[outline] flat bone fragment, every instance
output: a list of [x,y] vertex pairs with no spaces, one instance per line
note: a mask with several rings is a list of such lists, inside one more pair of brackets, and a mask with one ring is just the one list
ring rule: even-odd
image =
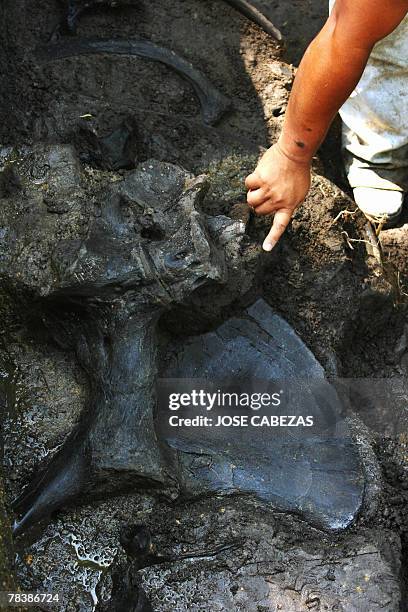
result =
[[[182,493],[187,497],[202,497],[210,493],[219,495],[246,494],[279,511],[295,513],[315,526],[330,531],[345,529],[356,519],[362,507],[364,497],[365,473],[358,450],[342,414],[342,405],[333,387],[325,379],[322,367],[287,322],[277,315],[265,301],[260,299],[240,316],[231,318],[213,331],[189,339],[169,351],[170,359],[161,373],[166,390],[165,397],[176,388],[183,392],[190,392],[190,386],[212,392],[221,389],[236,393],[236,383],[241,381],[241,391],[261,393],[269,389],[272,380],[277,391],[283,391],[283,398],[288,398],[281,408],[269,408],[257,411],[248,408],[233,409],[218,407],[209,412],[196,407],[187,412],[179,411],[181,417],[192,417],[203,413],[212,418],[213,427],[169,427],[166,411],[157,419],[159,436],[178,452],[178,477]],[[275,415],[298,417],[313,416],[313,427],[268,426],[216,426],[218,415],[257,417]],[[180,379],[175,388],[173,379]]]

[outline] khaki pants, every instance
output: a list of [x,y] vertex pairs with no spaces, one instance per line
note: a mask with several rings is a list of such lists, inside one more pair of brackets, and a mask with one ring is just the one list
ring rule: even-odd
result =
[[[408,191],[408,15],[402,23],[387,37],[375,45],[361,79],[354,91],[339,111],[343,122],[343,144],[347,174],[351,187],[370,187]],[[334,4],[334,0],[330,0],[330,10]]]

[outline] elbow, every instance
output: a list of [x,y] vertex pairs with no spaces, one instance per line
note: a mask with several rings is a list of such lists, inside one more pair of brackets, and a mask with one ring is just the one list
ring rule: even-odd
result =
[[321,31],[312,42],[308,48],[307,53],[317,52],[317,58],[319,55],[330,56],[340,62],[346,61],[352,63],[357,60],[366,62],[377,40],[368,40],[365,38],[359,38],[347,24],[344,16],[335,6]]

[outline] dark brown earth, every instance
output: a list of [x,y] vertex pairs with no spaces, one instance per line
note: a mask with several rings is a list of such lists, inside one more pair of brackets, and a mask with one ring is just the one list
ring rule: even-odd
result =
[[[134,58],[106,56],[71,58],[43,65],[36,61],[33,49],[47,41],[63,14],[62,2],[17,0],[0,6],[1,28],[5,44],[0,50],[0,66],[8,80],[0,92],[0,143],[5,146],[43,141],[81,143],[80,129],[97,120],[102,131],[129,119],[136,127],[137,161],[154,158],[179,164],[196,174],[208,173],[212,184],[205,204],[208,212],[229,213],[234,205],[245,203],[244,176],[253,169],[260,152],[274,141],[280,129],[294,71],[291,62],[296,64],[307,44],[325,19],[325,1],[267,2],[276,16],[275,22],[284,34],[286,50],[220,0],[141,1],[125,8],[97,10],[81,17],[78,36],[128,37],[142,35],[176,51],[200,67],[233,103],[232,111],[216,128],[203,126],[197,101],[189,85],[164,66]],[[383,264],[367,253],[363,221],[344,189],[337,129],[333,128],[316,162],[311,192],[296,214],[290,229],[272,255],[264,254],[263,297],[292,325],[332,377],[383,379],[393,402],[391,378],[404,390],[398,396],[404,398],[408,361],[408,326],[406,304],[408,289],[408,224],[381,233]],[[72,358],[40,344],[20,322],[20,317],[4,303],[3,357],[6,364],[14,363],[18,372],[17,423],[28,410],[31,422],[24,431],[11,431],[6,456],[9,497],[20,489],[34,466],[63,440],[77,418],[81,404],[81,373],[74,367]],[[406,593],[408,472],[407,432],[402,426],[384,436],[388,415],[387,404],[377,407],[381,417],[373,434],[385,482],[377,515],[365,517],[349,534],[326,546],[359,549],[363,531],[368,540],[379,529],[382,540],[394,543],[384,557],[398,556],[396,539],[401,535],[403,568],[401,578],[403,601]],[[25,588],[35,588],[44,577],[40,559],[32,568],[30,542],[18,545],[20,578]],[[168,538],[161,526],[169,510],[150,501],[141,502],[132,516],[152,517],[146,520],[168,546]],[[323,536],[297,524],[297,542],[305,538],[314,556]],[[252,218],[249,232],[261,242],[270,221]],[[233,521],[235,508],[213,502],[191,513],[212,509],[218,516],[230,512]],[[188,566],[178,570],[165,569],[188,592]],[[101,505],[100,521],[113,543],[110,509]],[[147,570],[145,579],[152,593],[160,592],[164,578],[150,575]],[[88,505],[78,519],[75,510],[68,520],[92,523],[93,511]],[[179,529],[181,537],[194,539],[190,532],[200,529],[191,517],[191,524]],[[50,539],[47,552],[49,564],[61,554]],[[283,557],[297,544],[281,537]],[[312,598],[295,610],[319,609]],[[182,331],[188,334],[200,327],[200,322],[190,322]],[[168,515],[172,528],[177,529],[178,509]],[[162,323],[169,333],[174,332],[171,314]],[[58,522],[62,540],[72,526]],[[125,520],[126,511],[118,507],[116,520]],[[206,571],[202,567],[193,579],[199,583]],[[372,414],[360,413],[369,428]],[[257,538],[261,540],[260,528],[249,523],[248,530],[257,530]],[[257,551],[244,552],[255,564]],[[276,538],[282,526],[270,527]],[[400,401],[395,409],[406,410],[406,403]],[[286,568],[289,577],[296,562]],[[236,606],[216,609],[252,609]],[[281,572],[277,558],[274,571]],[[92,176],[92,165],[86,171]]]

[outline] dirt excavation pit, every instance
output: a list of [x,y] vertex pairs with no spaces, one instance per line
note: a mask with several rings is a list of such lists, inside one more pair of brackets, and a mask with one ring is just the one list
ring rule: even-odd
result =
[[[15,564],[0,565],[0,577],[10,585],[15,578],[23,591],[60,593],[59,611],[152,609],[159,611],[186,610],[390,611],[406,610],[408,465],[407,461],[408,275],[408,221],[375,237],[349,197],[342,174],[337,125],[332,130],[315,163],[311,190],[279,245],[269,255],[260,249],[271,220],[257,218],[247,212],[244,180],[261,153],[279,134],[295,70],[293,65],[325,17],[321,2],[260,2],[284,35],[286,49],[223,0],[97,2],[78,16],[76,31],[67,34],[67,2],[18,0],[0,8],[0,63],[4,81],[0,94],[1,339],[3,478],[0,490],[0,528],[10,534],[1,503],[13,523],[12,503],[36,473],[68,447],[92,449],[93,483],[86,482],[47,519],[37,522],[13,542],[2,540]],[[212,490],[185,500],[152,450],[150,479],[162,484],[155,490],[141,491],[133,478],[139,468],[134,456],[131,470],[112,469],[109,436],[82,446],[70,437],[78,424],[89,431],[85,408],[105,387],[92,371],[113,373],[112,357],[126,317],[99,307],[117,299],[114,286],[135,273],[150,280],[130,296],[119,294],[128,316],[157,309],[157,320],[132,330],[137,340],[147,328],[157,335],[147,361],[152,372],[172,371],[186,348],[205,343],[209,369],[214,342],[234,336],[264,356],[262,343],[278,337],[274,324],[286,329],[297,350],[285,354],[292,365],[305,356],[308,374],[322,371],[347,408],[347,449],[337,463],[353,468],[353,508],[343,530],[334,526],[338,517],[309,497],[307,510],[295,497],[270,504],[246,491],[238,496]],[[177,54],[183,68],[139,56],[127,42],[140,37]],[[143,380],[144,406],[152,400],[152,389]],[[191,245],[183,233],[191,224],[196,230]],[[135,255],[129,264],[121,248],[126,244]],[[79,301],[90,298],[86,322]],[[135,214],[134,203],[146,203],[143,214]],[[281,475],[279,455],[271,481]],[[288,487],[292,494],[298,481],[292,473]],[[170,256],[173,276],[162,272]],[[108,243],[116,259],[103,258]],[[77,304],[67,314],[66,297]],[[180,467],[184,485],[194,487]],[[250,326],[259,326],[260,345]],[[105,46],[89,50],[97,39]],[[225,356],[224,369],[235,367]],[[77,258],[78,244],[87,245]],[[154,208],[153,193],[162,208]]]

